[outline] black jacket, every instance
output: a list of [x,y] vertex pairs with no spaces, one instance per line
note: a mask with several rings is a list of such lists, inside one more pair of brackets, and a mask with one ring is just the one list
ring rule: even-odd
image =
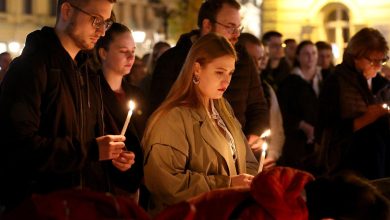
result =
[[[262,87],[255,66],[252,59],[246,52],[244,47],[236,44],[236,51],[238,55],[238,60],[235,66],[235,70],[228,88],[224,95],[232,107],[237,118],[240,122],[246,135],[251,134],[255,134],[260,135],[268,126],[269,116],[267,103],[264,97]],[[152,82],[150,94],[151,104],[151,109],[154,110],[162,103],[179,74],[191,47],[193,42],[191,38],[197,39],[200,33],[197,29],[181,36],[176,46],[165,52],[158,60],[152,76]]]
[[283,125],[286,139],[284,144],[283,151],[280,161],[279,161],[281,165],[295,167],[293,168],[305,169],[304,164],[305,159],[313,153],[314,147],[312,144],[307,144],[307,138],[304,132],[299,128],[299,124],[302,120],[315,127],[317,121],[318,105],[318,98],[311,84],[303,79],[302,77],[295,74],[289,74],[284,81],[280,83],[277,95],[283,119]]
[[340,170],[352,170],[360,174],[369,179],[381,178],[390,176],[390,136],[389,115],[380,118],[374,122],[362,128],[357,131],[353,131],[353,121],[366,112],[368,106],[377,103],[390,102],[389,90],[389,82],[379,75],[372,80],[372,90],[369,89],[367,81],[363,74],[354,67],[353,60],[345,59],[342,64],[337,65],[334,73],[325,81],[323,89],[320,95],[320,102],[318,132],[317,136],[321,137],[320,160],[320,166],[327,172],[336,172]]
[[1,86],[0,99],[0,138],[1,142],[0,153],[0,177],[1,181],[0,194],[1,201],[10,207],[16,204],[33,193],[45,193],[60,189],[79,186],[86,187],[101,191],[109,191],[109,185],[104,174],[104,170],[98,160],[98,150],[95,138],[103,134],[102,107],[98,86],[98,76],[85,74],[83,62],[85,58],[81,52],[77,57],[78,66],[62,46],[53,28],[45,27],[43,29],[32,32],[27,36],[26,45],[21,56],[16,58],[9,67],[9,71]]
[[116,97],[116,96],[105,79],[101,72],[101,84],[104,107],[105,134],[119,134],[125,121],[129,109],[127,101],[131,99],[136,103],[136,108],[133,113],[127,130],[125,134],[126,138],[125,142],[127,150],[134,152],[135,156],[135,162],[129,170],[125,172],[121,172],[111,164],[111,161],[107,161],[110,168],[110,174],[115,185],[115,186],[132,193],[134,193],[139,187],[143,177],[143,154],[140,142],[141,138],[142,138],[145,127],[147,112],[147,108],[144,96],[140,89],[124,81],[122,83],[122,88],[124,89],[126,102],[121,103]]

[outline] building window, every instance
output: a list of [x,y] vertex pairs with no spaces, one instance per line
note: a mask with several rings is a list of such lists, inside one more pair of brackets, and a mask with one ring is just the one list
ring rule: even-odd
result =
[[24,0],[23,5],[24,6],[23,8],[24,10],[23,9],[24,14],[31,15],[32,13],[32,0]]
[[6,12],[6,1],[8,0],[0,0],[0,12]]
[[350,37],[350,27],[349,29],[350,24],[349,13],[347,9],[340,7],[329,12],[325,19],[325,27],[329,43],[330,42],[342,44],[343,43],[347,43]]
[[49,2],[50,16],[56,16],[57,10],[57,0],[48,0]]
[[342,62],[342,55],[347,44],[350,38],[351,24],[351,19],[350,10],[345,5],[338,3],[330,3],[323,8],[321,12],[323,16],[323,26],[326,40],[331,44],[333,49],[335,60],[337,62]]

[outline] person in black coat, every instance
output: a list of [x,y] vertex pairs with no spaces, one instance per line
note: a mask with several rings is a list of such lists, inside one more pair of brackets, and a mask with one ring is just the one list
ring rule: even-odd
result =
[[[242,30],[241,24],[241,20],[239,12],[240,6],[238,2],[234,0],[225,0],[221,1],[207,0],[201,6],[198,16],[198,25],[200,29],[182,35],[175,47],[168,50],[158,59],[153,75],[150,94],[151,104],[151,109],[155,110],[165,98],[180,72],[189,51],[194,42],[200,37],[210,32],[215,32],[224,36],[234,45],[235,45]],[[255,65],[253,61],[244,48],[236,45],[236,51],[239,57],[233,75],[230,85],[224,95],[232,107],[235,115],[241,123],[243,131],[247,137],[249,144],[252,144],[268,126],[269,117],[267,104],[265,99]],[[259,148],[261,144],[252,145],[255,148]]]
[[[31,33],[27,36],[26,45],[21,55],[13,61],[1,86],[0,97],[0,138],[1,142],[0,153],[0,201],[9,210],[18,205],[21,201],[35,193],[43,194],[76,187],[87,188],[102,192],[109,192],[110,179],[102,166],[102,161],[117,159],[124,146],[125,137],[120,135],[103,135],[103,126],[101,111],[102,104],[99,95],[98,77],[87,72],[85,62],[86,58],[82,50],[92,49],[97,41],[111,25],[111,14],[114,1],[106,0],[92,1],[59,1],[57,21],[54,28],[46,27]],[[122,169],[123,164],[128,165],[131,161],[127,160],[115,167]]]
[[290,75],[281,83],[277,94],[283,118],[283,124],[286,138],[283,150],[282,156],[279,162],[284,165],[302,169],[306,169],[305,164],[306,159],[314,152],[314,137],[315,125],[317,120],[318,102],[318,98],[320,91],[322,80],[321,70],[317,65],[317,50],[314,44],[310,41],[302,41],[298,46],[295,67]]
[[[104,105],[104,120],[105,124],[104,129],[105,133],[114,134],[120,134],[123,127],[129,110],[129,101],[131,100],[137,105],[133,113],[128,128],[125,133],[126,139],[125,143],[126,147],[125,151],[121,153],[119,158],[131,158],[133,162],[130,167],[119,170],[114,168],[111,163],[106,164],[107,168],[115,181],[113,183],[113,191],[118,194],[129,194],[136,197],[143,175],[143,156],[140,141],[143,135],[146,119],[146,101],[141,90],[125,81],[123,77],[129,73],[134,63],[135,57],[135,43],[131,31],[124,24],[114,23],[106,33],[104,37],[100,38],[95,47],[95,56],[100,65],[98,72],[101,77],[102,98]],[[111,161],[113,164],[117,163],[116,159]]]
[[336,66],[335,71],[325,82],[320,98],[318,136],[321,144],[318,151],[320,168],[321,172],[332,173],[342,170],[350,170],[369,179],[381,178],[390,176],[390,139],[389,110],[382,107],[385,103],[389,104],[389,81],[377,74],[388,59],[387,54],[389,49],[386,40],[378,30],[371,28],[364,28],[352,37],[345,51],[342,63]]

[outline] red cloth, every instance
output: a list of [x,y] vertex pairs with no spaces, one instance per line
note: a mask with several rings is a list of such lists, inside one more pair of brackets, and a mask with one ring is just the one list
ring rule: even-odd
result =
[[272,219],[284,219],[295,220],[308,219],[308,212],[306,204],[301,195],[305,185],[309,182],[314,180],[314,177],[309,173],[295,169],[286,167],[275,167],[275,168],[265,171],[255,177],[251,186],[251,192],[253,197],[259,205],[265,209]]
[[[247,219],[282,220],[286,219],[291,220],[303,220],[308,219],[308,211],[305,202],[301,196],[301,192],[303,191],[305,184],[314,179],[312,175],[306,172],[286,167],[276,167],[270,170],[265,171],[256,176],[253,181],[250,189],[246,188],[227,188],[214,190],[200,195],[189,200],[170,207],[165,210],[157,216],[157,220],[170,219],[173,215],[181,219],[186,216],[186,220],[197,219]],[[195,206],[196,211],[188,209],[191,204]],[[182,211],[187,209],[187,213]],[[192,218],[188,218],[190,213]]]

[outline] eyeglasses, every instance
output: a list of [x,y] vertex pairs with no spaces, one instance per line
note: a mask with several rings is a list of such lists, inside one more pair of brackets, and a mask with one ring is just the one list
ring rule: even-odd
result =
[[245,28],[241,26],[237,27],[226,25],[221,23],[217,21],[214,21],[214,23],[218,24],[225,28],[226,31],[230,34],[234,34],[241,33],[243,30]]
[[104,27],[105,31],[106,31],[110,28],[113,23],[113,21],[111,20],[103,20],[103,18],[93,15],[90,13],[74,5],[69,2],[68,2],[71,6],[72,7],[81,12],[93,18],[92,26],[97,29]]
[[386,56],[382,59],[372,59],[368,57],[364,57],[365,59],[369,61],[371,66],[382,66],[386,65],[387,61],[388,63],[389,58],[390,57]]

